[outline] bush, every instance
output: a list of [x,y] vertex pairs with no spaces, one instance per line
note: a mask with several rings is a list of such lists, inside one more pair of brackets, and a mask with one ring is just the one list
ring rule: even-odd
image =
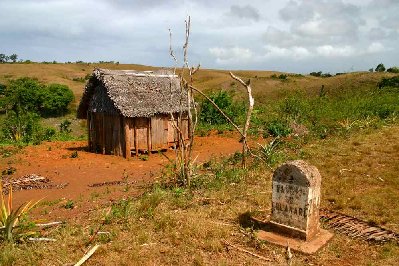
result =
[[21,142],[28,143],[36,140],[36,137],[41,130],[41,125],[40,127],[39,121],[40,117],[35,113],[25,112],[27,113],[18,113],[14,111],[9,111],[4,122],[2,129],[2,133],[4,140],[14,142]]
[[286,121],[278,120],[273,120],[268,124],[267,129],[268,133],[274,137],[279,137],[279,136],[283,137],[287,136],[291,133],[291,129]]
[[379,63],[375,69],[376,72],[384,72],[386,70],[385,67],[381,62],[380,65]]
[[283,80],[287,80],[287,75],[283,74],[280,74],[278,77],[278,79]]
[[309,75],[317,77],[321,77],[322,73],[322,71],[318,71],[320,72],[311,72]]
[[378,87],[381,89],[385,87],[399,88],[399,76],[394,76],[396,77],[388,78],[384,78],[378,83]]
[[21,111],[30,112],[38,112],[41,105],[43,96],[42,91],[44,87],[37,79],[35,79],[24,77],[26,78],[20,78],[16,80],[11,80],[9,84],[6,88],[4,94],[5,96],[6,108],[12,110],[16,112],[23,112]]
[[25,77],[10,81],[9,85],[4,90],[4,96],[2,105],[4,109],[12,110],[18,113],[21,112],[33,112],[41,114],[43,116],[57,116],[65,114],[67,112],[68,106],[74,99],[73,93],[67,86],[59,84],[52,84],[45,86],[35,79]]
[[[244,114],[244,108],[242,104],[233,103],[232,95],[225,91],[218,91],[220,92],[214,93],[209,96],[221,110],[235,122]],[[209,101],[205,99],[201,105],[201,111],[199,117],[200,122],[209,124],[214,125],[218,125],[227,124],[227,120],[225,118]]]
[[74,96],[72,91],[66,85],[56,84],[51,84],[46,87],[43,90],[42,106],[41,111],[42,115],[49,116],[56,116],[63,115],[67,112],[69,104],[74,100]]
[[399,73],[399,67],[395,67],[397,66],[389,68],[388,67],[387,72],[392,73]]

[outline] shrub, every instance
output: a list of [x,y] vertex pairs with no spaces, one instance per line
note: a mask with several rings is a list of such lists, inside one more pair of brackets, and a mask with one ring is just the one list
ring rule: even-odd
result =
[[54,116],[63,115],[67,110],[68,106],[74,99],[73,93],[67,86],[58,84],[52,84],[45,86],[36,79],[25,77],[10,81],[9,85],[4,90],[3,108],[17,112],[34,112],[46,116]]
[[71,128],[70,130],[71,121],[68,120],[68,119],[64,119],[66,120],[62,121],[59,127],[60,127],[60,132],[62,133],[66,133],[68,134],[72,132]]
[[384,72],[386,70],[385,67],[381,62],[380,65],[379,63],[375,69],[376,72]]
[[267,129],[268,133],[274,137],[282,136],[283,137],[287,136],[291,133],[291,129],[286,121],[278,120],[277,119],[272,121],[267,125]]
[[399,73],[399,67],[395,67],[397,66],[389,68],[388,67],[387,72],[392,73]]
[[[226,115],[230,117],[233,121],[237,121],[243,114],[243,105],[238,103],[233,103],[232,95],[225,91],[220,91],[212,94],[208,97],[210,97],[220,109],[224,111]],[[201,111],[199,117],[200,122],[209,124],[214,125],[220,125],[228,123],[225,118],[209,101],[205,99],[201,105]]]
[[378,83],[378,87],[381,89],[385,87],[399,88],[399,76],[394,76],[396,77],[388,78],[382,78],[382,80]]
[[47,116],[55,116],[62,115],[66,113],[68,109],[68,105],[74,100],[74,96],[72,91],[66,85],[56,84],[51,84],[43,89],[43,93],[41,113]]
[[318,71],[320,72],[311,72],[309,75],[317,77],[321,77],[322,73],[322,71]]
[[283,80],[287,80],[287,75],[283,74],[280,74],[278,77],[278,79]]
[[9,111],[4,122],[2,129],[2,135],[5,140],[17,142],[23,142],[28,143],[33,141],[41,130],[41,127],[39,123],[39,116],[35,113],[28,112],[24,112],[18,113],[14,111]]
[[38,112],[40,107],[42,103],[42,91],[44,86],[36,79],[29,78],[25,77],[26,78],[20,78],[15,80],[11,80],[9,84],[6,88],[4,94],[6,98],[6,108],[12,110],[16,112],[23,112],[21,111],[30,112]]

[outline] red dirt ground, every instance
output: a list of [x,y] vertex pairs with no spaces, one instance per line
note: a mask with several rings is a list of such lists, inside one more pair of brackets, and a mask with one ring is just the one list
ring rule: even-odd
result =
[[[50,206],[45,214],[46,218],[59,219],[71,218],[107,202],[138,195],[143,191],[143,185],[151,183],[160,176],[162,168],[170,162],[160,154],[152,154],[146,162],[135,157],[130,159],[115,156],[90,153],[85,151],[87,141],[76,141],[74,142],[50,142],[35,146],[29,146],[13,157],[0,159],[0,171],[10,166],[17,168],[12,177],[18,177],[28,174],[36,174],[49,178],[53,184],[69,183],[64,189],[45,189],[17,191],[13,194],[15,206],[27,201],[42,199],[41,206],[42,213],[45,205]],[[197,162],[205,161],[213,157],[231,154],[241,149],[241,145],[238,141],[238,137],[230,137],[216,135],[205,137],[199,137],[195,138],[194,158],[198,155]],[[89,187],[90,184],[112,181],[120,181],[127,176],[127,180],[135,183],[127,189],[126,185],[119,185],[96,187]],[[73,210],[68,210],[63,207],[69,199],[75,203]],[[169,150],[164,154],[173,160],[174,150]],[[75,150],[78,154],[78,158],[69,158]]]

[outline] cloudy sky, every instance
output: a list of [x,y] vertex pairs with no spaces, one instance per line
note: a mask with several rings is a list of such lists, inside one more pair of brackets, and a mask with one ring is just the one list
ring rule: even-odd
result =
[[60,0],[0,0],[0,53],[10,54],[15,52],[20,58],[38,61],[118,61],[122,63],[134,63],[159,66],[169,66],[174,64],[168,54],[169,44],[169,27],[173,33],[172,43],[177,56],[181,59],[181,49],[184,39],[184,19],[190,14],[192,23],[189,56],[190,64],[201,63],[204,68],[231,69],[252,69],[275,70],[305,73],[312,71],[335,72],[366,70],[382,62],[387,66],[399,65],[399,0],[253,0],[249,1],[223,0]]

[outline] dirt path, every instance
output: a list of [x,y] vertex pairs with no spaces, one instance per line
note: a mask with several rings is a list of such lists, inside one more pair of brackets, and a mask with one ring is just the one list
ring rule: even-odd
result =
[[[11,176],[16,178],[28,174],[35,174],[49,178],[53,184],[69,183],[64,189],[41,189],[25,190],[14,193],[14,204],[18,205],[29,200],[36,200],[44,198],[41,204],[43,213],[54,218],[63,218],[75,216],[105,202],[116,200],[127,197],[137,195],[143,191],[143,185],[151,183],[161,175],[161,171],[169,162],[165,157],[159,154],[152,154],[146,162],[137,158],[125,159],[120,157],[90,153],[85,151],[88,142],[81,141],[77,142],[50,142],[35,146],[29,146],[13,157],[0,159],[0,171],[10,166],[14,167],[18,170]],[[198,156],[198,161],[204,161],[214,157],[231,154],[241,149],[241,145],[236,138],[230,137],[217,136],[200,137],[196,138],[196,144],[193,156]],[[128,187],[124,185],[119,185],[95,187],[90,187],[91,184],[113,181],[122,181],[124,177],[133,184]],[[164,154],[170,158],[174,158],[174,152],[170,150]],[[72,209],[64,209],[68,201],[73,203]],[[78,158],[70,158],[71,154],[77,150]]]

